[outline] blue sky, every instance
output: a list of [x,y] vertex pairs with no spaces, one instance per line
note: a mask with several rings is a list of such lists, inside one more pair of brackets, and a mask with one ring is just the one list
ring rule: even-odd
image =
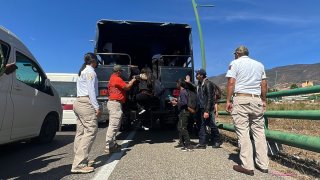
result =
[[[83,61],[83,54],[93,50],[93,45],[89,40],[94,40],[97,20],[104,19],[168,22],[185,23],[192,25],[193,30],[193,42],[195,65],[196,70],[201,67],[201,58],[198,31],[191,0],[86,0],[24,0],[1,0],[1,13],[0,24],[15,33],[29,48],[46,72],[77,73]],[[219,75],[226,72],[228,65],[233,58],[234,49],[242,44],[248,47],[251,57],[260,61],[265,65],[266,69],[292,64],[311,64],[320,62],[320,0],[314,0],[258,0],[197,0],[197,4],[213,4],[214,8],[198,8],[201,21],[205,45],[207,64],[207,71],[209,76]]]

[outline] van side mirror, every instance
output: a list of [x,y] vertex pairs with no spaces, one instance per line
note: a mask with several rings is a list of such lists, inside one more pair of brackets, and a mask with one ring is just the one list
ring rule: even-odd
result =
[[1,64],[0,72],[0,76],[1,76],[5,73],[7,75],[11,74],[12,73],[17,69],[19,68],[14,64],[16,63],[10,63],[12,64],[8,64],[4,65],[6,64]]
[[44,91],[49,93],[49,94],[53,95],[52,89],[51,82],[49,79],[45,79],[44,87]]
[[5,67],[5,72],[4,70],[5,74],[7,74],[8,75],[12,73],[17,69],[18,69],[18,68],[15,63],[10,63],[12,64],[7,64]]

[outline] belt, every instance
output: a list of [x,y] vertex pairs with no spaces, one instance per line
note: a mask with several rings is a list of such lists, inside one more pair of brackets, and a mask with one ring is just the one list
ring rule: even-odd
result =
[[261,98],[260,97],[260,95],[251,94],[243,93],[235,93],[234,95],[235,97],[238,96],[253,97]]
[[117,100],[109,99],[109,101],[112,101],[122,103],[121,101]]

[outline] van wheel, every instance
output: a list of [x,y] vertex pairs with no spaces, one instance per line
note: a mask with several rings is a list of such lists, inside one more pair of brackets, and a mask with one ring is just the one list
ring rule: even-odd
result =
[[47,143],[52,141],[56,134],[58,125],[57,123],[58,121],[56,117],[52,115],[48,115],[45,119],[42,125],[39,136],[34,140],[38,143]]

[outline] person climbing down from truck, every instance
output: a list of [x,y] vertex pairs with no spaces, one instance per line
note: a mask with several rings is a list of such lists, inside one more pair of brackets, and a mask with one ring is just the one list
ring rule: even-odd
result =
[[[171,98],[171,102],[173,106],[178,106],[179,113],[178,117],[179,117],[177,128],[179,132],[179,141],[175,148],[181,148],[182,151],[191,151],[195,148],[190,140],[189,134],[187,129],[188,125],[189,119],[192,118],[192,114],[195,113],[195,105],[191,105],[190,103],[192,102],[196,102],[196,95],[192,94],[191,95],[192,91],[186,89],[186,83],[184,80],[180,79],[177,82],[177,88],[180,89],[180,93],[178,98]],[[191,99],[193,98],[194,100]]]
[[145,111],[150,109],[151,104],[154,103],[155,99],[154,95],[153,94],[154,78],[152,74],[151,70],[149,67],[145,67],[141,69],[141,73],[135,78],[138,79],[140,81],[139,84],[139,92],[136,96],[136,100],[138,104],[138,107],[139,115],[144,113]]

